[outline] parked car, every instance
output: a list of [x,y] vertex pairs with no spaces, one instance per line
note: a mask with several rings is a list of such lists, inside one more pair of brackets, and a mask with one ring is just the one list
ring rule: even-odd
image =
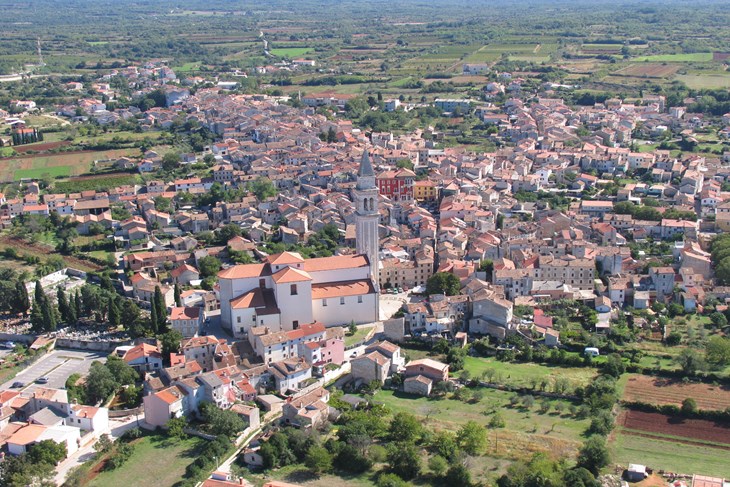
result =
[[37,383],[42,384],[46,384],[49,382],[49,378],[46,376],[42,376],[37,379],[36,380]]
[[11,387],[14,388],[20,388],[24,387],[25,384],[23,382],[17,381],[13,383]]

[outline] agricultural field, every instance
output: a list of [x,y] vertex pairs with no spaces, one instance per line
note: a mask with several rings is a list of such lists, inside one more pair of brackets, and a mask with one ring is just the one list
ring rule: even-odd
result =
[[42,155],[32,155],[18,156],[0,160],[0,181],[8,182],[15,181],[28,177],[40,178],[47,175],[51,177],[68,176],[77,176],[87,173],[90,169],[93,161],[101,159],[113,159],[125,156],[138,155],[139,151],[135,149],[121,149],[105,151],[89,151]]
[[633,64],[627,67],[613,73],[614,76],[618,75],[625,76],[639,77],[658,78],[668,78],[675,74],[679,69],[679,65],[654,63],[644,63],[640,64]]
[[717,89],[730,88],[730,73],[704,73],[702,74],[684,74],[678,75],[674,78],[686,84],[689,88],[696,89]]
[[619,428],[614,433],[609,445],[614,463],[626,467],[631,463],[641,463],[656,469],[662,469],[666,471],[688,474],[696,473],[700,474],[726,477],[728,473],[727,459],[730,452],[709,446],[695,445],[688,445],[672,439],[662,439],[655,437],[645,437],[628,434]]
[[673,405],[680,406],[683,400],[687,398],[694,398],[700,410],[723,410],[730,407],[730,387],[726,385],[718,385],[695,383],[685,383],[681,381],[635,374],[625,376],[622,380],[626,383],[622,400],[632,402],[640,402],[658,405]]
[[312,52],[314,49],[306,47],[290,47],[286,48],[275,48],[268,51],[275,56],[281,57],[296,58]]
[[713,53],[708,52],[704,53],[694,53],[672,54],[652,55],[639,57],[634,60],[641,62],[709,62],[713,60]]
[[561,400],[550,401],[553,407],[560,402],[563,412],[557,412],[552,407],[548,413],[538,412],[539,397],[532,409],[510,406],[510,398],[515,394],[495,389],[477,388],[485,394],[477,403],[468,403],[451,398],[433,398],[417,397],[389,390],[378,391],[372,399],[377,403],[381,403],[394,412],[409,412],[423,419],[430,429],[455,431],[463,424],[470,420],[486,426],[489,422],[493,413],[499,411],[505,421],[505,429],[492,430],[488,436],[487,456],[512,459],[529,457],[533,452],[543,452],[553,455],[571,457],[575,455],[583,439],[582,435],[590,423],[590,419],[577,419],[566,412],[571,403]]
[[473,377],[479,377],[491,368],[495,373],[495,377],[500,377],[500,383],[518,387],[532,388],[534,381],[547,380],[550,388],[557,377],[564,378],[570,382],[571,388],[587,385],[596,377],[596,369],[582,367],[576,368],[543,365],[532,363],[517,363],[503,362],[490,358],[466,357],[464,369],[468,371]]
[[730,425],[717,423],[713,421],[698,419],[689,419],[678,417],[674,417],[657,413],[634,410],[626,410],[620,416],[617,423],[623,430],[639,436],[643,435],[676,438],[680,440],[685,439],[687,443],[692,444],[696,443],[713,445],[719,448],[730,450]]

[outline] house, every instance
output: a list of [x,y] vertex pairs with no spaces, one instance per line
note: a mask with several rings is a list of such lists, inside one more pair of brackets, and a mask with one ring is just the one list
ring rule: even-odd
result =
[[170,419],[186,416],[190,410],[188,402],[186,398],[187,394],[185,390],[178,385],[174,385],[155,393],[149,394],[143,398],[145,417],[145,422],[152,426],[164,427]]
[[411,394],[423,396],[427,397],[430,396],[433,384],[433,380],[422,375],[417,375],[406,378],[404,381],[404,392]]
[[289,358],[269,365],[270,372],[275,381],[275,387],[280,393],[284,393],[288,390],[297,390],[302,387],[302,383],[312,377],[312,367],[302,358]]
[[391,366],[391,360],[378,351],[374,350],[351,360],[351,371],[352,375],[355,380],[360,380],[366,383],[377,381],[383,384],[390,374]]
[[141,343],[126,351],[122,357],[125,362],[139,372],[148,372],[162,369],[163,365],[162,356],[158,347],[147,343]]
[[171,328],[181,333],[184,338],[194,337],[197,336],[201,329],[203,320],[203,313],[201,307],[173,307],[169,315],[169,319],[171,324]]
[[170,272],[170,276],[173,280],[173,282],[183,285],[189,285],[192,281],[196,281],[200,279],[200,275],[198,270],[194,267],[186,263],[174,269]]
[[45,425],[27,423],[20,426],[6,441],[8,453],[15,455],[20,455],[28,452],[31,447],[35,444],[47,440],[51,440],[57,443],[64,444],[67,450],[67,455],[71,455],[77,451],[81,440],[80,429],[75,427],[64,425],[45,426]]
[[286,424],[292,424],[304,427],[315,427],[325,420],[329,417],[329,408],[328,403],[330,395],[329,391],[321,387],[318,387],[313,390],[302,394],[288,397],[282,408],[282,421]]
[[260,412],[258,408],[254,406],[250,406],[245,404],[240,403],[236,403],[229,409],[239,415],[246,423],[247,427],[252,428],[258,428],[260,425]]
[[424,376],[436,382],[448,380],[449,376],[449,366],[433,359],[425,358],[423,359],[415,360],[408,363],[406,366],[405,377],[413,377],[419,375]]

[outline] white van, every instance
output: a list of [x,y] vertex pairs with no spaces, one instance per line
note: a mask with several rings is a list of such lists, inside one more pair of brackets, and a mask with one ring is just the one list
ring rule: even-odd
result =
[[584,350],[584,355],[588,356],[595,357],[600,355],[599,349],[595,347],[586,347]]

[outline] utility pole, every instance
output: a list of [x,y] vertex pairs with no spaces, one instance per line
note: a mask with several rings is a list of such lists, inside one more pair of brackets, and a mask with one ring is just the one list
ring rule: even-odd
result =
[[37,45],[38,65],[40,66],[44,66],[45,64],[43,60],[41,49],[41,46],[40,37],[37,37]]

